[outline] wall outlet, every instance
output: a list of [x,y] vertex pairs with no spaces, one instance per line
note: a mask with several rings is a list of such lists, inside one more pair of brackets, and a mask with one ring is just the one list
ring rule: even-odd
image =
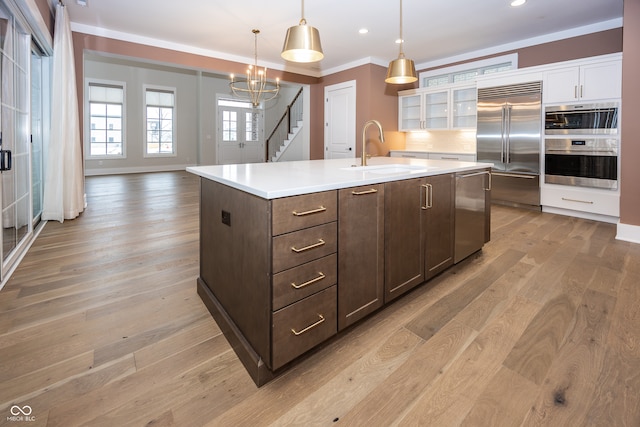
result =
[[231,226],[231,217],[230,212],[229,212],[222,210],[222,214],[221,217],[222,223],[226,225]]

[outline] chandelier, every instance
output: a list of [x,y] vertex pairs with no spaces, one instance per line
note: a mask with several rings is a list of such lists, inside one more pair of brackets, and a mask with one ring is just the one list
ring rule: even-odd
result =
[[258,107],[262,101],[268,101],[276,97],[279,91],[279,79],[277,78],[275,84],[268,82],[266,77],[267,67],[258,67],[257,60],[257,35],[261,32],[257,29],[252,30],[255,40],[254,61],[254,65],[249,65],[246,74],[246,82],[235,80],[233,73],[230,76],[230,86],[234,95],[242,99],[250,100],[253,106]]

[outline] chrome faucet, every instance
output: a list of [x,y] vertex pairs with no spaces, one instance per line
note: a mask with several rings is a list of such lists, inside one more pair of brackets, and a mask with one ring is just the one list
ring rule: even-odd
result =
[[379,121],[375,120],[369,120],[364,124],[362,132],[362,155],[361,166],[367,166],[366,159],[367,155],[366,154],[366,130],[370,125],[374,124],[378,127],[380,138],[380,142],[384,144],[384,136],[382,126]]

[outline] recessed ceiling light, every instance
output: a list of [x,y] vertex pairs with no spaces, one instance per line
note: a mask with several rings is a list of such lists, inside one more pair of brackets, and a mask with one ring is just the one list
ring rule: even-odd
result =
[[81,6],[86,7],[87,7],[87,0],[76,0],[76,3]]
[[360,34],[366,34],[370,31],[369,30],[365,28],[361,28],[359,31]]
[[509,4],[513,7],[515,7],[520,6],[526,3],[526,0],[514,0]]

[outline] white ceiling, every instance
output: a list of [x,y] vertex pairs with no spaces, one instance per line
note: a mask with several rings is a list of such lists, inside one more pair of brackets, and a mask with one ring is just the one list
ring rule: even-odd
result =
[[[304,14],[308,24],[319,29],[325,58],[317,64],[292,64],[280,59],[280,53],[287,28],[298,24],[301,16],[301,2],[297,0],[86,0],[88,6],[82,7],[74,0],[64,0],[70,17],[72,30],[87,33],[207,55],[230,60],[253,63],[254,37],[251,30],[255,28],[261,30],[258,40],[258,65],[315,76],[325,75],[364,63],[386,64],[398,56],[398,45],[394,42],[399,36],[399,0],[306,0]],[[523,6],[515,8],[509,5],[510,0],[403,0],[403,21],[404,51],[407,57],[414,60],[418,69],[519,47],[622,26],[623,0],[530,0]],[[357,30],[368,27],[369,33],[361,36]]]

